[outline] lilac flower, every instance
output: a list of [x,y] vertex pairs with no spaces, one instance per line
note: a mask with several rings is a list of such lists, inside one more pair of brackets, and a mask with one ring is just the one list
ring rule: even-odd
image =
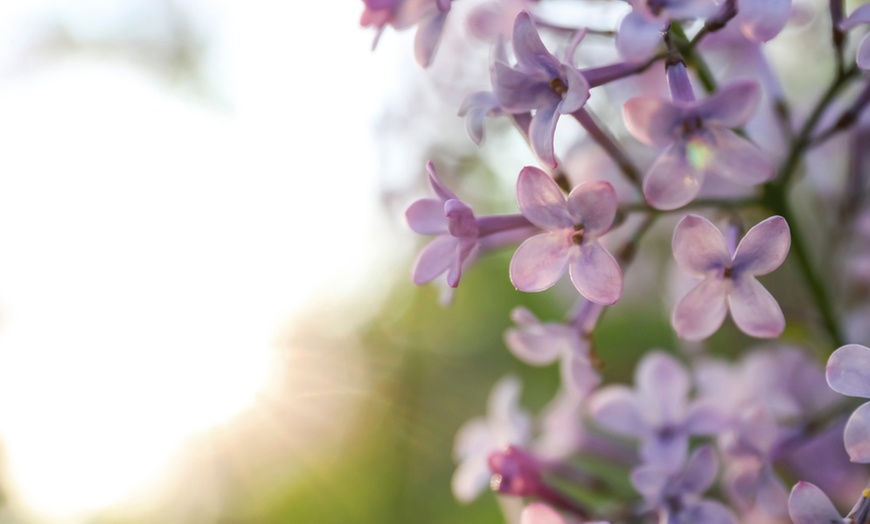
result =
[[665,210],[676,209],[690,202],[698,193],[705,178],[709,175],[716,175],[742,185],[755,185],[766,181],[774,175],[772,162],[754,145],[729,129],[744,125],[754,113],[760,93],[757,83],[750,81],[741,81],[728,85],[704,101],[695,101],[684,65],[668,67],[673,102],[653,97],[640,97],[629,100],[624,107],[624,116],[628,129],[635,138],[648,145],[668,147],[645,174],[643,189],[647,201],[655,208]]
[[794,487],[789,498],[789,514],[794,524],[866,524],[870,518],[870,489],[864,491],[862,498],[855,505],[846,518],[842,517],[825,493],[815,485],[808,482],[798,482]]
[[482,3],[474,7],[469,13],[467,19],[467,26],[470,34],[476,38],[487,41],[496,41],[500,38],[509,38],[517,15],[534,4],[538,0],[496,0]]
[[466,116],[466,128],[469,135],[478,146],[482,143],[484,136],[484,121],[487,116],[496,116],[504,113],[493,93],[486,91],[479,91],[471,94],[466,97],[462,103],[459,112],[459,116]]
[[676,473],[655,465],[643,465],[633,470],[631,476],[632,484],[644,498],[649,507],[658,510],[660,517],[659,522],[677,523],[736,524],[737,520],[733,513],[719,502],[701,498],[702,494],[710,488],[716,479],[718,463],[712,446],[706,445],[695,450],[682,470]]
[[616,433],[641,439],[640,455],[645,462],[671,472],[677,471],[683,464],[687,455],[690,436],[715,434],[727,428],[729,423],[728,418],[708,401],[687,402],[690,387],[689,376],[685,369],[671,356],[658,350],[645,356],[636,369],[635,375],[636,391],[623,386],[608,386],[595,393],[590,400],[590,411],[595,421],[605,428]]
[[589,83],[575,66],[570,64],[570,57],[562,63],[546,49],[539,36],[529,13],[524,11],[518,15],[515,21],[512,42],[518,65],[512,67],[502,60],[495,59],[493,71],[493,92],[503,110],[509,113],[523,113],[535,110],[529,129],[529,138],[533,151],[543,163],[550,167],[556,168],[553,139],[559,115],[572,113],[582,108],[589,97]]
[[489,460],[491,454],[510,445],[526,446],[531,436],[531,420],[528,414],[521,410],[518,404],[521,385],[517,378],[507,377],[499,381],[493,388],[489,398],[487,418],[474,418],[462,426],[456,435],[454,455],[458,465],[452,479],[452,489],[455,497],[462,502],[469,502],[476,498],[489,484],[491,475]]
[[612,186],[605,182],[584,182],[575,187],[566,198],[556,184],[546,173],[534,167],[526,167],[518,174],[517,195],[520,210],[528,220],[546,232],[529,238],[519,246],[510,263],[510,278],[515,287],[522,291],[535,292],[544,290],[554,285],[567,269],[577,290],[591,302],[607,305],[615,303],[620,297],[622,290],[622,273],[616,260],[598,241],[599,237],[608,231],[615,217],[617,201]]
[[616,46],[623,59],[633,62],[642,62],[649,58],[663,43],[663,35],[666,26],[670,20],[679,19],[705,18],[716,12],[716,4],[711,0],[628,0],[633,10],[622,19],[617,30],[616,41]]
[[600,383],[600,377],[593,367],[590,357],[590,342],[577,326],[554,323],[542,323],[526,308],[516,307],[510,315],[518,327],[507,330],[505,337],[506,345],[517,358],[532,365],[546,365],[560,359],[562,382],[574,394],[584,396]]
[[[826,378],[829,385],[833,390],[844,395],[866,398],[870,398],[870,349],[864,346],[856,344],[849,344],[839,348],[830,356],[826,370]],[[870,402],[861,405],[850,417],[844,431],[844,441],[846,449],[852,461],[862,463],[870,463]]]
[[676,227],[673,239],[673,251],[678,264],[685,270],[704,279],[682,299],[673,312],[672,323],[679,337],[691,340],[701,340],[711,336],[721,325],[729,309],[737,327],[749,335],[761,338],[775,338],[783,331],[785,322],[781,309],[774,298],[754,277],[774,271],[784,260],[790,247],[790,234],[788,225],[782,217],[776,216],[769,218],[750,229],[735,250],[729,249],[724,236],[712,223],[700,216],[686,215]]
[[403,30],[413,25],[417,25],[418,29],[415,38],[415,58],[422,67],[426,67],[430,65],[439,41],[452,0],[363,0],[365,8],[360,20],[360,25],[364,27],[376,27],[377,31],[373,46],[377,45],[378,40],[386,25],[391,25],[397,30]]
[[[847,31],[859,25],[863,24],[870,23],[870,4],[864,4],[855,9],[850,16],[841,22],[840,26],[842,30]],[[859,44],[856,56],[856,63],[861,69],[870,70],[870,35],[865,35]]]
[[736,21],[744,35],[753,42],[766,42],[777,36],[787,23],[791,13],[792,0],[737,0],[738,10],[736,17]]

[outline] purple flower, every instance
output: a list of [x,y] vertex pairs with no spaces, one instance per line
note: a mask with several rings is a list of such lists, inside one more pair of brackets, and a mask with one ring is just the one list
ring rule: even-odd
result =
[[743,34],[750,40],[754,42],[765,42],[775,37],[784,28],[791,14],[792,0],[737,0],[738,9],[736,20]]
[[544,290],[554,285],[567,269],[576,288],[583,296],[594,303],[606,305],[615,303],[620,297],[622,290],[622,275],[619,265],[612,255],[599,243],[598,238],[609,230],[615,216],[617,203],[614,190],[609,183],[598,181],[584,182],[575,187],[566,198],[556,184],[546,173],[535,167],[526,167],[518,174],[517,195],[520,210],[528,220],[547,232],[531,237],[521,244],[514,254],[510,264],[510,278],[515,287],[522,291],[535,292]]
[[635,373],[636,391],[624,386],[609,386],[596,392],[590,400],[590,411],[595,421],[605,428],[616,433],[640,439],[641,443],[640,454],[645,462],[671,472],[677,471],[683,464],[687,455],[690,436],[715,434],[727,428],[729,423],[727,417],[709,402],[703,401],[686,402],[691,386],[688,373],[672,356],[659,351],[648,353],[639,364]]
[[769,218],[750,229],[733,252],[728,248],[724,235],[712,223],[700,216],[686,215],[676,227],[673,239],[673,251],[678,264],[685,270],[704,279],[681,300],[673,312],[672,323],[679,337],[691,340],[701,340],[711,336],[721,325],[729,309],[737,326],[748,335],[761,338],[775,338],[783,331],[785,322],[781,309],[775,299],[754,277],[774,271],[784,260],[790,247],[790,234],[788,225],[782,217],[776,216]]
[[518,327],[507,330],[505,337],[506,345],[517,358],[532,365],[546,365],[560,359],[562,382],[572,393],[583,396],[600,384],[600,377],[593,367],[590,357],[590,342],[581,332],[577,326],[554,323],[541,323],[531,311],[523,307],[516,307],[510,315]]
[[[850,16],[841,22],[840,26],[842,30],[846,31],[862,24],[870,23],[870,4],[864,4],[855,9]],[[859,44],[856,56],[856,63],[861,69],[870,70],[870,35],[865,35]]]
[[843,518],[826,495],[816,486],[808,482],[798,482],[792,490],[788,503],[790,516],[794,524],[857,524],[865,523],[870,517],[870,500],[866,497],[870,494],[866,489],[864,495],[849,514],[848,518]]
[[484,136],[484,121],[487,116],[493,116],[502,114],[503,112],[498,102],[493,93],[486,91],[479,91],[471,94],[466,97],[462,103],[459,112],[459,116],[466,116],[466,128],[469,135],[478,146],[482,143]]
[[[844,395],[857,397],[870,398],[870,349],[864,346],[856,344],[849,344],[839,348],[830,356],[826,370],[826,378],[829,385],[833,390]],[[847,423],[844,432],[844,441],[846,449],[852,461],[862,463],[870,463],[870,402],[862,405],[852,414]]]
[[663,43],[663,33],[668,22],[673,19],[694,18],[704,18],[716,13],[716,4],[710,0],[628,0],[633,10],[622,19],[617,30],[616,41],[616,46],[623,59],[632,62],[642,62],[649,58]]
[[[709,175],[716,175],[742,185],[755,185],[767,181],[774,173],[771,161],[753,144],[729,129],[744,125],[754,113],[760,94],[758,85],[751,81],[736,82],[725,87],[712,96],[700,102],[694,101],[687,76],[684,82],[671,82],[673,102],[653,97],[640,97],[629,100],[624,107],[624,117],[628,129],[635,138],[648,145],[668,147],[645,174],[643,189],[647,201],[655,208],[665,210],[676,209],[690,202],[698,193],[705,178]],[[681,75],[670,71],[678,70],[685,74],[684,66],[669,67],[669,76]]]
[[523,113],[535,110],[529,129],[529,139],[533,150],[540,160],[549,167],[556,167],[553,139],[559,115],[572,113],[582,108],[589,97],[589,83],[577,68],[570,64],[570,56],[567,62],[561,62],[546,49],[538,34],[530,14],[524,11],[518,15],[515,21],[512,42],[518,65],[512,67],[500,59],[495,59],[493,71],[493,92],[503,110],[509,113]]
[[362,0],[366,7],[360,19],[360,25],[364,27],[376,27],[377,31],[373,46],[377,45],[378,40],[386,25],[391,25],[397,30],[403,30],[413,25],[417,25],[418,29],[415,38],[415,58],[422,67],[429,67],[440,39],[446,17],[450,9],[452,0]]
[[647,504],[658,511],[660,515],[659,522],[676,523],[734,524],[738,521],[731,511],[718,502],[701,498],[702,494],[710,488],[715,481],[718,469],[718,463],[712,446],[706,445],[695,450],[682,470],[675,474],[671,471],[654,465],[643,465],[633,470],[631,476],[632,484],[644,498]]

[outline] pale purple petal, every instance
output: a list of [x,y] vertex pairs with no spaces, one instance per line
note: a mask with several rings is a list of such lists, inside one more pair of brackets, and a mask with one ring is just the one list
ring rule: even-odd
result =
[[638,140],[647,145],[666,146],[674,143],[683,118],[682,111],[670,102],[663,99],[650,97],[637,97],[627,101],[623,107],[623,115],[628,131]]
[[712,271],[719,271],[731,265],[731,259],[724,236],[719,229],[708,220],[700,216],[689,214],[684,217],[675,228],[672,243],[672,247],[675,259],[682,269],[698,276],[703,276]]
[[718,278],[707,278],[681,299],[674,311],[672,319],[672,323],[677,335],[684,339],[693,341],[706,339],[718,330],[724,320],[727,313],[727,283]]
[[830,523],[834,524],[843,522],[842,518],[828,497],[818,487],[808,482],[798,482],[791,491],[788,504],[789,514],[794,524],[813,524]]
[[862,24],[870,23],[870,4],[863,4],[857,8],[845,19],[840,24],[841,29],[848,30]]
[[449,11],[449,10],[451,6],[451,0],[436,0],[436,4],[437,4],[439,10],[443,12]]
[[866,398],[870,398],[870,349],[864,346],[856,344],[850,344],[841,347],[834,352],[829,358],[826,370],[826,377],[828,385],[835,391],[844,395]]
[[493,92],[499,104],[506,112],[517,113],[529,111],[549,104],[555,107],[561,101],[561,97],[551,88],[547,79],[534,77],[527,73],[513,68],[498,59],[493,66]]
[[865,35],[862,39],[856,53],[856,62],[859,68],[866,70],[870,70],[870,35]]
[[646,355],[637,367],[635,374],[635,383],[642,402],[645,407],[646,418],[656,425],[668,425],[679,421],[683,418],[686,401],[690,387],[689,376],[686,370],[675,358],[668,354],[660,351],[656,351]]
[[559,114],[570,114],[582,108],[590,96],[589,91],[590,87],[588,82],[579,70],[568,64],[561,64],[563,76],[567,81],[567,85],[568,89],[561,103],[558,107]]
[[451,480],[451,488],[455,498],[460,502],[465,503],[469,503],[479,496],[487,487],[490,481],[491,475],[485,454],[478,457],[474,457],[459,463],[455,471]]
[[630,479],[633,486],[648,502],[655,503],[668,486],[669,478],[667,472],[658,467],[650,465],[643,465],[632,470]]
[[688,434],[676,432],[667,435],[663,438],[657,436],[653,437],[648,437],[642,441],[640,449],[640,455],[644,461],[662,468],[672,474],[677,472],[683,465],[686,459],[689,447],[689,443]]
[[644,179],[643,188],[644,196],[650,205],[661,210],[670,210],[679,208],[691,202],[698,193],[705,173],[694,168],[689,163],[687,157],[687,142],[681,141],[670,146],[653,164]]
[[785,486],[771,466],[766,464],[762,469],[759,476],[756,499],[757,503],[768,515],[783,517],[787,514],[788,496]]
[[458,239],[453,237],[444,235],[436,238],[423,249],[416,260],[412,273],[414,284],[421,285],[427,283],[447,271],[454,262],[456,257],[456,251],[458,244]]
[[574,221],[569,212],[564,194],[552,178],[540,169],[530,166],[523,168],[519,174],[517,182],[517,198],[520,211],[532,223],[542,229],[551,230],[573,228]]
[[598,374],[593,368],[589,360],[576,351],[571,351],[563,356],[560,369],[562,381],[568,390],[577,395],[584,396],[593,390],[599,384],[601,380]]
[[481,91],[470,94],[464,100],[459,110],[459,116],[466,116],[466,129],[469,135],[478,146],[482,143],[484,136],[484,121],[487,116],[501,114],[501,108],[497,100],[492,92]]
[[428,174],[430,185],[436,194],[443,202],[451,199],[458,199],[456,195],[451,191],[442,183],[437,175],[434,165],[430,160],[426,165],[426,169]]
[[730,310],[734,321],[740,330],[749,335],[759,338],[777,338],[785,328],[785,321],[782,311],[775,298],[751,275],[745,275],[740,278],[733,279],[733,287],[729,299]]
[[477,237],[478,233],[478,225],[472,210],[469,206],[456,199],[452,199],[445,202],[443,206],[443,213],[447,219],[448,223],[448,230],[451,235],[457,237]]
[[534,152],[540,161],[548,167],[554,168],[558,165],[555,158],[554,147],[554,135],[559,116],[557,111],[558,103],[539,107],[532,118],[529,128],[529,141]]
[[703,165],[709,173],[714,173],[738,184],[750,186],[765,182],[774,176],[774,167],[768,156],[753,143],[741,137],[729,129],[712,125],[707,127],[705,138],[703,145],[710,148],[701,154],[706,157]]
[[608,305],[613,304],[618,301],[622,293],[623,283],[622,273],[619,264],[611,254],[596,241],[580,246],[572,245],[570,251],[570,260],[569,271],[570,277],[575,287],[582,296],[597,304]]
[[593,239],[605,233],[611,226],[615,217],[618,205],[616,194],[610,183],[602,181],[585,181],[573,188],[567,199],[567,208],[573,219],[573,224],[582,224],[584,228],[584,235],[592,235]]
[[554,285],[564,273],[568,264],[570,240],[560,231],[533,236],[522,243],[513,255],[509,269],[511,282],[519,290],[529,292],[543,291]]
[[547,72],[551,78],[558,78],[560,62],[548,50],[542,42],[528,12],[522,11],[515,20],[512,42],[515,54],[520,67],[527,70],[539,70]]
[[601,426],[615,433],[630,436],[641,437],[649,434],[650,430],[634,391],[625,386],[609,386],[601,389],[591,397],[589,405],[591,417]]
[[447,274],[447,282],[450,287],[454,288],[458,287],[461,276],[463,265],[470,259],[475,257],[477,245],[477,239],[474,235],[473,237],[462,237],[458,239],[455,256]]
[[566,524],[565,520],[557,511],[542,503],[536,502],[528,505],[522,512],[520,516],[520,524]]
[[419,65],[423,67],[428,67],[431,63],[435,52],[437,48],[447,15],[447,12],[439,12],[438,14],[420,23],[415,36],[415,58]]
[[844,432],[844,443],[848,454],[852,462],[861,463],[870,463],[870,403],[865,403],[858,408],[850,417],[847,422]]
[[759,223],[749,230],[740,242],[734,255],[733,268],[736,273],[744,273],[752,275],[763,275],[769,273],[779,267],[785,259],[789,251],[791,238],[789,227],[785,219],[780,216],[773,216]]
[[738,520],[732,511],[719,502],[711,500],[702,500],[696,504],[692,505],[679,514],[681,518],[680,522],[712,524],[737,524]]
[[677,486],[680,493],[695,493],[700,494],[706,491],[712,485],[716,478],[718,471],[718,461],[713,446],[709,445],[705,445],[696,449],[692,454],[683,473],[680,478]]
[[739,0],[738,5],[738,17],[743,34],[752,41],[759,43],[768,41],[777,35],[785,26],[791,13],[792,0]]
[[493,447],[494,443],[487,420],[481,417],[479,417],[468,421],[460,428],[455,437],[453,452],[453,456],[458,462],[472,456],[486,454]]
[[519,401],[522,385],[517,377],[507,376],[497,382],[490,393],[487,406],[487,420],[497,448],[512,444],[525,445],[531,432],[531,421],[529,417],[519,406]]
[[[748,80],[734,82],[725,86],[715,94],[699,103],[696,114],[702,118],[706,124],[712,123],[727,128],[733,128],[743,126],[754,115],[761,96],[761,91],[757,82]],[[751,0],[757,2],[764,0]]]
[[405,217],[411,229],[417,233],[422,234],[442,234],[447,233],[447,220],[444,214],[444,202],[434,199],[421,199],[416,201],[406,210]]
[[684,426],[688,433],[694,435],[713,435],[726,430],[730,426],[731,421],[727,414],[718,407],[712,399],[706,400],[698,400],[694,402],[689,406]]
[[663,34],[664,22],[648,20],[641,14],[636,11],[632,11],[621,20],[616,37],[616,46],[623,59],[630,62],[641,62],[649,58],[663,43]]
[[533,329],[507,329],[505,336],[505,342],[510,351],[519,359],[533,365],[547,365],[559,358],[563,348],[559,345],[553,343],[553,337],[543,330],[531,328]]

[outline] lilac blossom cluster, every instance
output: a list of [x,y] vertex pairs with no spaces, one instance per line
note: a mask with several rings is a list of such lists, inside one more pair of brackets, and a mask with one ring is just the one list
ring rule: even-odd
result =
[[[538,417],[522,409],[520,380],[507,376],[493,387],[486,416],[469,421],[456,434],[453,491],[459,502],[472,501],[488,487],[498,496],[524,501],[506,520],[526,524],[649,522],[669,523],[870,524],[870,402],[856,407],[846,397],[870,398],[870,350],[862,324],[870,291],[870,213],[864,203],[870,192],[870,119],[864,111],[870,101],[870,36],[862,36],[870,22],[870,5],[828,0],[793,5],[792,0],[572,0],[589,13],[619,4],[623,11],[611,28],[585,27],[583,17],[544,17],[549,0],[366,0],[361,25],[416,30],[415,53],[421,66],[434,64],[445,27],[461,18],[469,32],[490,47],[490,89],[468,93],[458,110],[474,143],[482,144],[489,120],[508,120],[524,138],[538,164],[516,167],[516,214],[479,215],[440,179],[438,158],[425,164],[434,197],[417,200],[405,212],[414,232],[433,237],[413,264],[413,282],[421,285],[444,277],[452,290],[478,258],[496,249],[514,249],[506,276],[518,291],[534,293],[565,286],[576,300],[561,322],[545,321],[523,306],[515,308],[503,342],[517,359],[537,367],[560,362],[560,389]],[[596,345],[594,336],[605,312],[633,292],[624,279],[643,251],[643,239],[666,230],[682,281],[669,287],[683,290],[670,309],[670,323],[680,344],[674,351],[651,349],[637,362],[632,385],[605,383],[600,372],[610,349]],[[794,101],[769,57],[772,43],[810,16],[826,24],[825,38],[812,44],[828,54],[819,74],[802,78],[819,94]],[[569,173],[559,133],[572,120],[578,125],[575,141],[592,144],[610,160],[600,172]],[[726,359],[705,352],[705,342],[727,323],[759,343],[735,348]],[[593,468],[583,468],[576,457],[596,457],[620,469],[632,485],[635,495],[615,501],[617,490]],[[801,305],[783,302],[758,279],[787,263]],[[609,122],[597,115],[597,100],[620,100],[622,117]],[[584,43],[595,38],[594,51],[583,53]],[[596,63],[596,52],[612,59]]]

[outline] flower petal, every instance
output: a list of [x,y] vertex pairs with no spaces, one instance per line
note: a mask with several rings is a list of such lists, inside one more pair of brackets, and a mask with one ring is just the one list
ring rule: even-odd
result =
[[593,390],[601,381],[600,377],[587,358],[575,350],[564,354],[562,359],[560,368],[562,381],[566,388],[573,393],[579,396],[584,397]]
[[558,107],[559,114],[569,114],[578,110],[584,106],[590,95],[589,91],[590,87],[589,83],[579,70],[569,64],[561,64],[562,75],[567,81],[568,91],[564,93],[562,102]]
[[552,78],[559,78],[559,62],[547,49],[542,42],[529,13],[523,10],[515,19],[512,41],[515,55],[521,68],[526,70],[546,72]]
[[646,419],[656,426],[670,425],[681,421],[685,414],[686,401],[690,387],[689,376],[684,367],[672,356],[661,351],[655,351],[646,355],[639,364],[635,373],[635,383],[642,402],[645,407]]
[[658,467],[650,465],[641,465],[631,471],[630,479],[633,487],[651,504],[655,504],[665,491],[669,480],[667,472]]
[[578,292],[590,301],[597,304],[608,305],[613,304],[618,301],[622,293],[623,283],[622,273],[619,264],[611,254],[596,241],[580,246],[572,245],[570,251],[571,255],[569,269],[570,278]]
[[517,193],[518,205],[521,212],[530,222],[544,230],[554,230],[574,227],[574,221],[569,212],[564,194],[552,178],[543,171],[535,167],[528,166],[523,168],[519,174],[517,182]]
[[729,297],[729,305],[734,322],[740,330],[749,335],[759,338],[777,338],[785,328],[785,321],[782,311],[775,298],[751,275],[744,275],[739,278],[734,278],[732,291]]
[[687,142],[681,141],[670,146],[654,163],[644,178],[643,189],[644,196],[650,205],[661,210],[670,210],[679,208],[691,202],[698,193],[705,173],[694,168],[689,163],[687,157]]
[[711,272],[717,272],[731,265],[731,259],[724,236],[719,229],[708,220],[700,216],[689,214],[684,217],[675,228],[672,243],[672,249],[676,260],[682,269],[699,276],[704,276]]
[[458,199],[458,197],[443,184],[438,176],[433,163],[430,160],[426,165],[426,169],[428,174],[430,185],[436,194],[442,201],[446,201],[450,199]]
[[617,434],[638,437],[648,435],[650,431],[649,426],[644,417],[641,406],[634,391],[625,386],[606,386],[596,392],[591,398],[589,403],[590,415],[601,426]]
[[737,524],[738,520],[731,510],[719,502],[712,500],[702,500],[697,503],[685,509],[680,515],[680,522],[686,522],[712,524]]
[[844,432],[844,443],[848,454],[852,462],[863,463],[870,463],[870,403],[865,403],[858,408],[850,417],[847,422]]
[[838,523],[844,521],[830,500],[820,489],[813,484],[801,481],[796,484],[791,492],[788,503],[789,514],[794,524],[805,524]]
[[845,19],[840,24],[841,29],[845,30],[849,30],[861,24],[870,23],[870,4],[863,4],[857,8]]
[[489,484],[491,476],[486,456],[483,455],[465,460],[458,465],[451,479],[451,488],[456,499],[462,503],[469,503],[479,496],[486,488]]
[[647,145],[666,146],[672,144],[675,140],[676,134],[682,122],[682,111],[670,102],[659,98],[649,97],[636,97],[627,101],[623,107],[623,115],[627,129],[636,139]]
[[736,248],[733,264],[734,273],[745,273],[751,275],[763,275],[769,273],[779,267],[787,256],[790,246],[790,229],[785,219],[780,216],[773,216],[759,223],[749,230]]
[[585,181],[574,187],[567,198],[567,208],[572,218],[572,224],[582,224],[584,228],[584,235],[591,235],[593,239],[607,232],[612,224],[617,210],[617,199],[615,191],[610,183],[603,181]]
[[706,491],[712,485],[716,478],[719,466],[715,451],[711,445],[705,445],[698,448],[694,451],[689,459],[685,469],[679,480],[676,491],[682,493],[693,493],[700,494]]
[[561,97],[551,88],[547,79],[537,77],[523,71],[512,68],[507,64],[497,59],[493,66],[493,92],[500,106],[508,113],[519,113],[528,111],[548,105],[556,106],[561,101]]
[[437,49],[447,16],[447,12],[440,12],[437,14],[421,22],[418,27],[415,37],[415,56],[416,60],[421,67],[428,67],[432,62],[436,49]]
[[421,285],[429,282],[448,270],[454,262],[456,257],[456,251],[458,244],[458,239],[447,235],[443,235],[436,238],[423,249],[416,260],[412,273],[413,282],[418,285]]
[[508,329],[505,334],[505,342],[512,354],[522,361],[534,365],[546,365],[555,361],[564,349],[562,345],[554,344],[553,338],[545,330],[532,328],[528,329]]
[[856,62],[859,67],[864,70],[870,70],[870,35],[865,35],[859,45],[856,55]]
[[[748,80],[734,82],[724,87],[715,94],[702,101],[695,112],[706,124],[713,123],[726,128],[733,128],[743,126],[754,114],[761,97],[761,91],[757,82]],[[752,0],[758,2],[764,0]]]
[[629,62],[641,62],[649,58],[663,43],[663,35],[664,23],[660,21],[651,21],[636,11],[632,11],[623,18],[619,26],[616,37],[616,47],[623,59]]
[[831,389],[843,395],[870,398],[870,348],[856,344],[851,344],[840,347],[829,358],[826,370],[826,380]]
[[785,26],[791,13],[792,0],[738,0],[738,18],[742,32],[750,40],[757,43],[765,42],[776,36]]
[[531,420],[527,413],[520,408],[519,401],[522,385],[518,378],[512,376],[506,376],[499,380],[493,387],[488,398],[487,409],[487,419],[496,447],[502,447],[512,444],[523,446],[529,440],[531,429]]
[[657,435],[646,438],[641,444],[640,451],[641,458],[646,462],[664,469],[669,474],[676,474],[684,464],[688,453],[689,443],[688,435],[680,432],[663,434],[662,436]]
[[674,311],[672,318],[672,324],[678,336],[687,340],[695,341],[705,339],[717,331],[723,322],[727,312],[727,283],[718,278],[709,277],[702,281],[691,291],[681,299]]
[[710,398],[706,400],[697,400],[690,405],[688,409],[686,419],[684,424],[687,432],[693,435],[713,435],[721,432],[727,429],[730,425],[731,421],[727,414],[720,409]]
[[406,219],[411,229],[417,233],[422,234],[442,234],[447,233],[447,220],[444,214],[444,202],[434,199],[420,199],[411,204],[405,214]]
[[554,169],[558,164],[555,158],[554,145],[554,135],[559,116],[557,109],[559,104],[557,103],[550,105],[546,105],[537,109],[531,121],[529,128],[529,139],[532,149],[540,161],[547,166]]
[[519,290],[529,292],[543,291],[554,285],[564,273],[568,264],[570,241],[560,231],[533,236],[522,243],[513,255],[509,269],[511,282]]
[[708,132],[705,138],[712,138],[708,144],[710,155],[706,168],[708,172],[716,174],[738,184],[749,186],[760,184],[772,178],[774,174],[774,167],[767,155],[751,142],[741,137],[729,129],[710,125],[706,127]]
[[466,129],[469,135],[478,146],[482,143],[484,136],[484,121],[487,116],[501,114],[501,109],[497,100],[492,92],[482,91],[470,94],[466,97],[460,107],[458,114],[466,117]]
[[520,516],[520,524],[566,524],[566,520],[556,511],[550,507],[540,502],[536,502],[530,504],[524,508]]

